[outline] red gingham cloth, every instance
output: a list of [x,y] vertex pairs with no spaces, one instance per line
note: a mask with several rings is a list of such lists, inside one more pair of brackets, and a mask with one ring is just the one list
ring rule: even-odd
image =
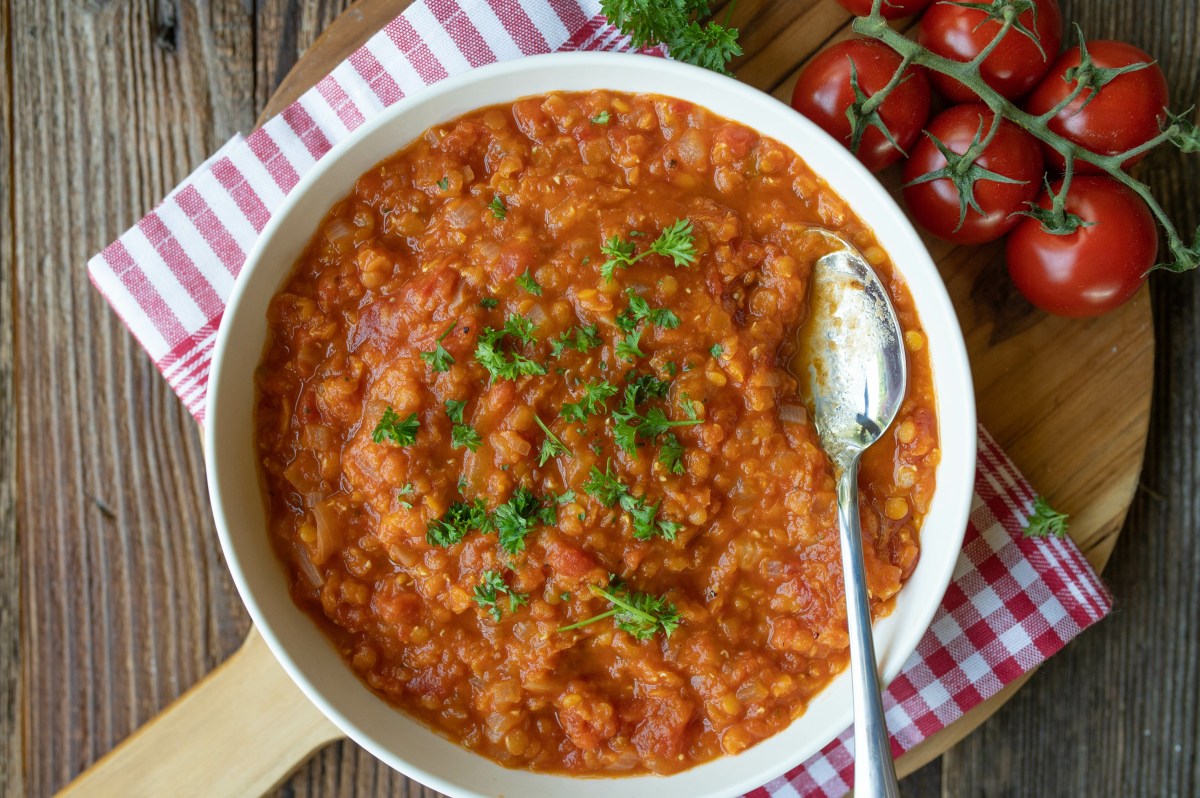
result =
[[[275,208],[315,161],[381,109],[433,82],[482,64],[553,50],[629,50],[629,40],[606,23],[597,0],[418,0],[295,103],[247,137],[236,136],[172,192],[158,207],[88,263],[91,279],[149,353],[189,410],[202,421],[211,351],[226,299],[246,256]],[[964,547],[942,607],[916,651],[884,697],[894,754],[909,750],[1040,663],[1111,610],[1111,597],[1071,540],[1023,538],[1022,531],[1035,494],[987,432],[980,428],[975,494]],[[842,796],[852,787],[852,741],[849,729],[803,765],[751,793],[755,796]]]

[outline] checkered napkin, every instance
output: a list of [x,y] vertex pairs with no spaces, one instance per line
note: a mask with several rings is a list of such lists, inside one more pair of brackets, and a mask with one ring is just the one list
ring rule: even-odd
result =
[[[236,136],[172,192],[158,207],[88,263],[91,279],[149,353],[189,410],[202,421],[211,350],[227,296],[247,255],[275,208],[319,158],[384,107],[445,77],[487,63],[553,50],[630,50],[629,40],[607,23],[596,0],[418,0],[292,105],[247,137]],[[975,493],[964,547],[943,605],[917,650],[885,695],[885,709],[895,755],[909,750],[1039,664],[1111,610],[1111,597],[1070,539],[1024,539],[1022,532],[1035,492],[981,427]],[[849,729],[803,765],[753,792],[752,796],[841,796],[851,788],[853,750]]]

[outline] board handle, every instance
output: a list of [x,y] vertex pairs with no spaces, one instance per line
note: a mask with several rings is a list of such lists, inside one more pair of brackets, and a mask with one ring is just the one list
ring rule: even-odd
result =
[[266,794],[320,747],[343,735],[303,694],[272,655],[260,634],[253,627],[244,643],[233,656],[59,792],[59,798],[195,796],[210,798],[241,798]]

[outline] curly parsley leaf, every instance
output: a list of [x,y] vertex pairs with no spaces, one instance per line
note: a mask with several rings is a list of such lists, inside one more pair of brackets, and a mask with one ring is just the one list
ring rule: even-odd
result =
[[522,354],[518,352],[505,352],[502,347],[505,338],[512,337],[524,345],[533,344],[536,326],[525,317],[514,314],[509,316],[504,327],[499,330],[488,327],[480,334],[475,353],[476,360],[488,370],[493,379],[504,379],[515,380],[522,376],[544,375],[546,371],[545,367]]
[[373,431],[372,440],[378,444],[386,442],[400,446],[408,446],[414,443],[419,427],[418,415],[414,412],[402,420],[392,407],[388,405]]
[[584,396],[577,402],[564,402],[560,411],[560,416],[570,422],[585,423],[589,416],[598,414],[604,410],[606,400],[617,394],[617,389],[606,381],[595,381],[584,385]]
[[640,330],[634,330],[618,341],[614,350],[619,358],[632,361],[639,357],[645,357],[647,354],[640,349],[640,340],[642,333]]
[[589,473],[589,480],[583,486],[584,491],[605,506],[610,508],[616,506],[622,497],[629,495],[628,489],[617,477],[612,471],[611,461],[606,464],[605,472],[601,472],[596,466],[592,466]]
[[1069,515],[1053,510],[1043,497],[1037,496],[1033,504],[1033,513],[1029,516],[1027,524],[1023,532],[1025,538],[1039,538],[1051,535],[1062,539],[1067,533]]
[[[651,244],[645,251],[635,255],[636,247],[633,241],[613,235],[601,247],[601,252],[606,258],[599,271],[606,282],[611,282],[618,267],[627,269],[650,254],[656,254],[670,258],[676,267],[688,266],[695,261],[693,222],[683,217],[670,224]],[[637,231],[633,231],[628,236],[633,237],[637,236]]]
[[496,219],[505,220],[508,208],[503,199],[498,195],[494,195],[492,200],[487,206],[491,211],[493,215]]
[[624,34],[628,35],[636,49],[664,43],[674,59],[727,74],[729,61],[743,52],[737,42],[738,30],[712,21],[700,22],[708,17],[710,8],[708,0],[669,0],[665,2],[648,2],[644,0],[601,0],[602,13]]
[[596,596],[609,600],[610,610],[579,622],[558,628],[559,632],[572,630],[611,617],[618,628],[639,640],[648,640],[661,631],[668,638],[678,627],[681,621],[676,606],[663,597],[630,591],[614,580],[607,589],[589,584],[589,590]]
[[650,323],[665,329],[673,329],[678,327],[680,323],[679,317],[672,311],[666,308],[651,308],[647,300],[640,296],[634,288],[629,288],[625,290],[630,302],[625,311],[616,317],[616,325],[625,332],[631,332],[642,320],[649,320]]
[[546,437],[543,442],[539,456],[539,466],[544,465],[547,460],[561,455],[572,456],[569,450],[560,438],[554,434],[542,420],[535,414],[535,421],[544,433]]
[[455,361],[451,354],[443,347],[443,342],[456,328],[458,324],[454,324],[437,339],[435,350],[431,351],[423,351],[419,353],[422,360],[428,364],[434,372],[446,372]]
[[501,547],[510,554],[517,554],[525,549],[525,536],[539,524],[554,524],[558,516],[554,503],[544,504],[526,486],[518,486],[509,500],[496,508],[492,515],[492,522],[498,532]]
[[528,603],[528,596],[512,590],[505,582],[502,575],[496,571],[488,570],[481,573],[480,582],[474,589],[474,600],[480,607],[485,609],[494,620],[500,622],[502,615],[502,611],[499,601],[501,595],[508,595],[509,613],[515,612],[519,607]]
[[462,424],[464,411],[466,405],[466,401],[450,400],[445,401],[445,412],[453,424]]
[[412,509],[414,505],[403,497],[415,495],[415,489],[410,481],[396,490],[397,504],[405,509]]
[[478,432],[471,426],[464,424],[456,424],[452,427],[451,434],[451,444],[453,448],[466,448],[472,452],[477,451],[482,444],[482,439]]
[[589,325],[570,328],[551,341],[551,355],[559,358],[565,350],[570,349],[585,353],[602,343],[597,325]]
[[427,526],[426,540],[431,545],[446,547],[458,543],[472,530],[487,532],[492,527],[483,498],[477,498],[472,502],[453,502],[440,519],[431,519]]
[[594,124],[605,125],[609,123],[610,119],[610,112],[606,109],[589,119]]
[[684,449],[682,445],[674,434],[666,434],[660,449],[658,461],[670,472],[679,475],[684,474],[684,468],[682,460]]
[[528,267],[524,273],[515,279],[519,287],[536,296],[542,296],[543,292],[542,288],[532,276]]
[[498,299],[491,297],[485,297],[480,299],[479,305],[486,309],[493,309],[497,307],[499,303]]

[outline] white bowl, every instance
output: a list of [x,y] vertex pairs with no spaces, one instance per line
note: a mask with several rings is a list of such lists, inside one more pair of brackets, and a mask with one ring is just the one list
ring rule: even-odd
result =
[[690,101],[778,140],[799,154],[870,226],[907,281],[926,332],[933,370],[942,454],[935,495],[922,529],[920,563],[896,600],[892,614],[875,626],[875,641],[886,681],[895,677],[929,625],[948,584],[960,550],[973,489],[976,435],[972,384],[962,335],[943,283],[920,239],[888,193],[842,146],[788,106],[753,88],[706,70],[652,57],[596,53],[566,53],[531,57],[484,67],[444,81],[387,109],[327,155],[298,183],[264,229],[236,284],[216,342],[209,386],[205,443],[211,500],[222,547],[240,594],[269,647],[298,686],[343,732],[385,763],[427,785],[454,796],[545,796],[653,798],[713,798],[737,795],[761,785],[810,757],[852,722],[849,674],[838,676],[789,728],[734,757],[723,757],[668,777],[578,778],[506,769],[441,737],[370,692],[342,660],[313,621],[291,602],[285,574],[269,543],[254,446],[255,371],[264,348],[267,306],[329,208],[350,191],[359,176],[431,127],[480,107],[553,91],[609,90],[656,93]]

